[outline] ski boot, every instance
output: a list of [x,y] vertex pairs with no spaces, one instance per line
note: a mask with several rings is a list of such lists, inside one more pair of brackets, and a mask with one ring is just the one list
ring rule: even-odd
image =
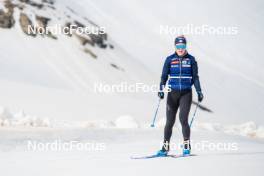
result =
[[191,153],[191,148],[190,141],[189,140],[185,140],[183,143],[183,155],[190,155]]
[[159,157],[166,157],[168,155],[168,151],[162,149],[160,150],[155,154]]
[[162,149],[158,151],[156,155],[160,157],[166,157],[168,155],[169,149],[169,142],[164,142],[162,146]]

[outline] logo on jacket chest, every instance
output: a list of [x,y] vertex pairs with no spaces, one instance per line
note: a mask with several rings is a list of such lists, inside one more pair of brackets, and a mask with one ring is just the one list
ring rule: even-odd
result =
[[186,58],[181,61],[178,59],[172,59],[171,63],[171,67],[179,67],[181,64],[181,67],[191,67],[191,62],[189,58]]

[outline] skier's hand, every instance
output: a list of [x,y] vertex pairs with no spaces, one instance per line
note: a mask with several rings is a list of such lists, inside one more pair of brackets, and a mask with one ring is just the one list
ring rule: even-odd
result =
[[202,102],[202,101],[204,97],[202,92],[197,92],[198,96],[198,101],[201,102]]
[[158,92],[158,97],[161,99],[165,98],[164,97],[164,93],[165,92],[162,91]]

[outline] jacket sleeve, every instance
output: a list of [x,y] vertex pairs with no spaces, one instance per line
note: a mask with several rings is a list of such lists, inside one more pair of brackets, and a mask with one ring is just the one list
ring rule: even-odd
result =
[[197,93],[202,91],[201,88],[199,79],[198,70],[198,66],[196,61],[194,57],[193,59],[192,64],[192,69],[193,83]]
[[163,68],[161,77],[160,86],[160,91],[163,91],[164,88],[168,79],[169,74],[170,70],[170,59],[168,58],[166,58]]

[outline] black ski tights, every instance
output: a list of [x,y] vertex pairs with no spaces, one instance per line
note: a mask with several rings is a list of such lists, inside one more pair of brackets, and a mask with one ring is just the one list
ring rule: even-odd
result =
[[172,90],[172,91],[168,93],[167,101],[166,116],[167,116],[166,123],[164,131],[164,144],[163,149],[169,150],[168,149],[168,143],[169,144],[172,133],[172,131],[175,121],[178,108],[180,109],[179,115],[180,121],[182,127],[182,131],[183,137],[185,141],[190,139],[190,129],[189,125],[188,120],[189,113],[192,101],[192,90],[188,90],[178,91]]

